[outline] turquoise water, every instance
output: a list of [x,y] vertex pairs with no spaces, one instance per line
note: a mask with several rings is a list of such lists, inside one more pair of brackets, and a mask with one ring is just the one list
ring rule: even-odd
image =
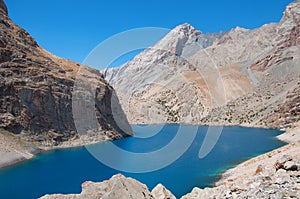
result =
[[[110,168],[101,163],[90,154],[85,147],[56,150],[42,154],[33,159],[5,169],[0,169],[0,199],[11,199],[18,198],[27,199],[37,198],[48,193],[81,193],[81,183],[85,181],[102,181],[108,179],[113,175],[118,173],[122,173],[126,176],[135,178],[144,183],[151,189],[159,183],[162,183],[178,197],[190,192],[194,186],[203,187],[212,186],[219,176],[224,170],[234,166],[242,161],[259,154],[266,152],[286,144],[274,138],[283,132],[257,128],[229,127],[224,127],[221,135],[216,145],[208,155],[201,160],[197,157],[208,127],[203,126],[198,128],[197,135],[188,150],[178,159],[170,165],[162,169],[156,171],[144,173],[127,173],[118,171]],[[149,138],[138,138],[130,137],[115,141],[114,144],[126,150],[139,153],[157,150],[163,147],[171,141],[175,136],[180,125],[172,124],[165,125],[161,132]],[[124,157],[117,161],[121,164],[136,164],[142,166],[153,163],[150,159],[148,163],[142,162],[136,162],[128,157]],[[106,143],[101,143],[93,146],[100,150],[105,150]],[[196,127],[188,126],[184,126],[183,131],[189,133]],[[155,129],[157,125],[148,126],[147,131],[151,131],[151,128]],[[134,131],[139,131],[139,126],[133,126]],[[170,154],[165,154],[161,158],[166,158]],[[116,153],[111,156],[118,157]],[[110,154],[110,150],[106,153]]]

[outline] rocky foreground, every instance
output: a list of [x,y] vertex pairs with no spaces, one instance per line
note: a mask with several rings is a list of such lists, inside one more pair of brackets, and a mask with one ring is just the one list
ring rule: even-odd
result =
[[127,178],[120,174],[112,176],[112,178],[106,181],[98,183],[92,182],[84,182],[82,185],[82,190],[81,194],[74,194],[64,195],[60,194],[52,195],[47,195],[40,198],[45,199],[84,199],[82,198],[91,199],[93,198],[114,199],[118,198],[123,199],[130,199],[128,198],[137,199],[168,199],[166,198],[172,199],[176,198],[164,187],[160,184],[155,187],[151,193],[147,187],[143,184],[132,178]]

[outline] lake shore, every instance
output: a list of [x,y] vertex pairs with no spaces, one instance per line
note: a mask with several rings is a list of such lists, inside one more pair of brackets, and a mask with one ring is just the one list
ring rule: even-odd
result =
[[275,198],[280,198],[285,196],[295,198],[299,198],[300,192],[299,180],[300,172],[300,122],[298,122],[295,127],[280,135],[276,138],[288,143],[287,145],[250,159],[239,164],[233,168],[229,169],[222,174],[220,179],[216,182],[214,187],[202,189],[195,187],[192,192],[182,197],[182,199],[201,198],[227,197],[228,198],[242,198],[250,196],[254,198],[261,198],[270,197],[270,195]]
[[274,162],[279,159],[284,155],[289,155],[295,157],[299,157],[300,159],[300,124],[298,124],[296,128],[291,129],[284,133],[276,137],[279,139],[289,144],[269,152],[250,159],[240,164],[233,168],[226,171],[222,174],[222,178],[216,183],[217,186],[223,183],[234,182],[238,180],[242,179],[254,173],[259,165],[262,165],[267,167],[271,167]]
[[[27,143],[23,141],[17,136],[5,130],[1,130],[0,137],[0,153],[1,157],[0,164],[0,168],[8,167],[30,159],[36,157],[34,156],[43,152],[58,149],[79,147],[91,144],[94,144],[105,141],[110,141],[108,140],[103,140],[103,138],[91,139],[81,137],[76,139],[64,142],[60,145],[56,146],[38,146],[31,143]],[[277,137],[279,139],[283,141],[288,143],[292,143],[296,140],[300,140],[300,123],[297,128],[291,129]],[[258,125],[253,125],[255,126],[247,125],[241,125],[242,127],[263,128],[267,128],[269,127]],[[216,126],[220,126],[217,124],[210,124]],[[233,126],[231,125],[223,125],[226,126]]]
[[14,165],[28,160],[33,158],[37,155],[49,151],[59,149],[71,148],[82,147],[86,145],[89,145],[107,141],[113,140],[115,139],[106,139],[102,136],[90,138],[86,136],[79,136],[78,138],[64,142],[62,144],[55,146],[42,146],[32,143],[26,142],[16,135],[0,128],[0,169]]
[[[274,164],[284,156],[287,156],[299,159],[300,161],[300,125],[297,123],[297,127],[289,130],[286,132],[278,136],[277,138],[288,143],[288,144],[272,151],[250,159],[224,172],[220,180],[216,182],[214,188],[206,188],[204,189],[194,188],[192,192],[182,197],[188,199],[195,197],[201,196],[200,199],[204,194],[211,193],[222,193],[225,191],[230,191],[232,187],[239,185],[243,186],[243,182],[248,181],[253,182],[257,177],[257,173],[260,168],[265,172],[269,172],[274,170]],[[12,151],[8,151],[4,157],[1,153],[2,160],[1,164],[6,167],[26,160],[34,157],[34,155],[30,156],[31,155],[24,156],[24,151],[19,153],[13,154]],[[82,146],[86,145],[84,143],[78,140],[74,140],[57,147],[46,147],[37,152],[41,152],[62,148],[69,148]],[[19,142],[10,143],[10,147],[14,144],[18,144]],[[3,163],[3,159],[7,159],[7,162]],[[10,137],[15,139],[17,137]],[[87,144],[93,144],[92,142]],[[27,148],[28,151],[31,148]],[[97,143],[96,141],[93,143]],[[17,158],[21,157],[21,159]],[[275,175],[274,173],[271,175]],[[0,139],[1,141],[1,134]]]
[[[181,199],[223,198],[286,198],[297,198],[300,194],[299,178],[300,174],[300,141],[299,137],[300,129],[300,124],[295,128],[291,129],[277,137],[289,143],[279,148],[245,161],[231,169],[224,172],[220,180],[216,182],[214,187],[201,189],[196,187],[189,193],[181,197]],[[79,194],[52,194],[43,196],[42,199],[73,198],[87,198],[87,196],[91,198],[95,197],[110,196],[117,194],[122,198],[127,198],[128,189],[131,196],[137,196],[132,198],[152,198],[156,199],[165,198],[175,199],[176,198],[167,188],[160,184],[155,187],[151,192],[145,185],[131,178],[127,178],[119,174],[114,176],[110,179],[102,182],[82,182],[82,192]],[[144,197],[141,193],[145,193]]]
[[296,157],[300,158],[300,125],[298,128],[292,129],[276,137],[283,141],[289,143],[284,146],[269,152],[250,159],[238,165],[233,168],[226,171],[222,174],[222,178],[217,182],[216,181],[216,186],[223,184],[233,183],[246,178],[255,174],[255,172],[260,165],[271,168],[273,167],[275,162],[285,155]]

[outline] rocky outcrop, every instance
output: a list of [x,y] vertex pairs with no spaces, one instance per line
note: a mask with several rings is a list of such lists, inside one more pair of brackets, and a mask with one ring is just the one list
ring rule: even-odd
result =
[[[114,89],[104,80],[102,75],[98,71],[65,59],[59,58],[46,51],[38,45],[36,41],[23,29],[14,24],[7,15],[7,8],[2,0],[0,6],[1,10],[0,15],[0,109],[0,127],[16,134],[24,140],[38,145],[42,147],[50,147],[63,145],[68,146],[69,145],[85,144],[98,141],[115,139],[130,135],[131,129],[114,93]],[[95,113],[99,126],[87,135],[86,132],[78,132],[84,134],[84,139],[80,141],[75,125],[72,111],[74,108],[72,104],[72,94],[75,82],[78,77],[78,71],[81,72],[81,78],[85,78],[87,81],[96,85],[95,92],[95,105],[91,113]],[[114,107],[120,115],[118,119],[122,120],[125,127],[121,129],[114,118],[111,102],[115,102]],[[89,91],[83,89],[82,96],[86,96]],[[76,109],[81,112],[79,104],[77,104]]]
[[82,192],[79,194],[60,195],[62,194],[47,195],[40,198],[43,199],[56,199],[61,198],[68,199],[91,199],[95,198],[108,199],[126,199],[131,198],[136,199],[134,198],[143,199],[154,199],[153,196],[145,185],[131,178],[127,178],[120,174],[114,176],[110,179],[106,181],[98,183],[90,182],[84,182],[82,185]]
[[158,184],[151,192],[151,193],[155,199],[176,199],[176,197],[168,190],[161,184]]
[[[117,68],[107,69],[104,74],[107,81],[112,84],[120,98],[121,104],[131,123],[154,123],[169,122],[196,124],[241,125],[260,125],[274,127],[277,120],[273,122],[266,121],[278,106],[284,107],[287,95],[299,86],[300,77],[299,62],[300,58],[299,43],[299,2],[295,2],[288,5],[280,22],[268,24],[254,30],[250,30],[238,27],[224,33],[214,34],[203,34],[188,24],[184,24],[175,28],[155,45],[136,56],[133,60]],[[298,116],[294,120],[299,120]]]
[[43,199],[92,199],[96,198],[107,199],[126,199],[130,198],[135,199],[176,199],[174,195],[161,184],[157,185],[151,192],[148,190],[147,186],[131,178],[127,178],[120,174],[116,174],[111,179],[99,183],[93,182],[84,182],[82,185],[82,192],[79,194],[65,194],[67,195],[59,194],[46,195],[40,198]]

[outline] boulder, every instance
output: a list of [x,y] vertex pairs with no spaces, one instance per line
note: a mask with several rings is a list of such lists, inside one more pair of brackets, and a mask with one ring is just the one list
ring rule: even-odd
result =
[[137,199],[155,199],[151,194],[146,186],[136,180],[131,178],[127,178],[121,174],[117,174],[108,180],[103,182],[98,183],[92,182],[84,182],[82,185],[82,192],[79,194],[67,194],[69,195],[58,194],[46,195],[40,198],[43,199],[92,199],[96,198],[107,199],[126,199],[130,198]]
[[298,168],[297,164],[293,161],[289,161],[285,162],[285,163],[283,167],[285,170],[290,171],[297,171],[298,169]]
[[283,168],[285,163],[292,160],[293,158],[289,155],[283,155],[279,160],[278,159],[274,165],[275,169],[278,170],[282,168]]
[[158,184],[152,191],[151,193],[155,199],[176,199],[176,197],[168,190],[161,184]]

